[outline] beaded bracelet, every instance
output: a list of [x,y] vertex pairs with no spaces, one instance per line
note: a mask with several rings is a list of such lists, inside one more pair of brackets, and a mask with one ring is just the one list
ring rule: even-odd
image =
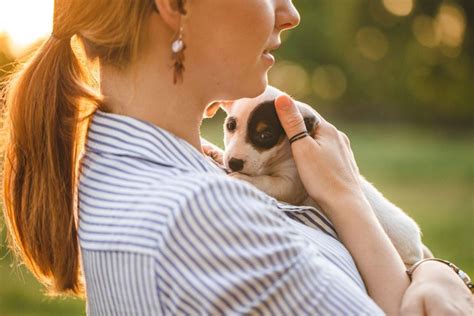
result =
[[419,265],[424,262],[429,261],[437,261],[443,263],[447,265],[455,271],[456,273],[466,285],[471,292],[472,293],[474,293],[474,286],[469,276],[455,265],[449,261],[437,258],[427,258],[419,261],[406,270],[406,272],[411,282],[412,276],[414,272]]

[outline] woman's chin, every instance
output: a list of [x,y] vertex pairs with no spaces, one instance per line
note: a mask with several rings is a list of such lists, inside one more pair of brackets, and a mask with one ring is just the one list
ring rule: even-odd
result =
[[268,76],[266,70],[264,74],[261,73],[259,78],[256,77],[257,80],[253,80],[241,81],[239,82],[246,82],[245,86],[242,84],[237,84],[236,89],[229,90],[226,95],[215,99],[230,100],[235,100],[243,98],[254,98],[264,93],[268,85]]
[[267,71],[265,71],[265,72],[257,82],[251,87],[249,87],[249,91],[245,97],[250,98],[254,98],[259,96],[264,93],[268,85],[268,78]]

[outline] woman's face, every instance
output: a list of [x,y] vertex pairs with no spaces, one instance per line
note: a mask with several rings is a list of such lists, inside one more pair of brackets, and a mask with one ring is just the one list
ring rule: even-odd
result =
[[273,64],[272,58],[263,52],[269,49],[275,49],[280,43],[280,34],[283,30],[295,27],[300,21],[299,13],[293,5],[291,0],[188,0],[187,5],[189,13],[184,25],[184,40],[187,46],[185,53],[185,73],[194,77],[188,79],[201,84],[200,89],[213,99],[236,99],[244,97],[253,97],[263,93],[267,84],[267,72]]

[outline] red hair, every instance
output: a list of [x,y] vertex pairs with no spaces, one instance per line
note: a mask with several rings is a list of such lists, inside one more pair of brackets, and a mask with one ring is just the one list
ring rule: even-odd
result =
[[[83,143],[89,115],[102,103],[98,92],[91,87],[91,78],[84,62],[77,57],[83,47],[89,59],[98,58],[99,63],[111,65],[120,69],[132,63],[137,54],[145,19],[153,9],[153,1],[145,0],[55,0],[54,37],[50,37],[9,81],[4,90],[5,103],[4,130],[7,139],[4,145],[3,188],[4,212],[10,245],[40,282],[46,286],[50,294],[71,294],[81,296],[84,292],[84,286],[82,282],[77,235],[77,219],[75,197],[77,177],[78,154]],[[83,45],[73,48],[71,37]]]

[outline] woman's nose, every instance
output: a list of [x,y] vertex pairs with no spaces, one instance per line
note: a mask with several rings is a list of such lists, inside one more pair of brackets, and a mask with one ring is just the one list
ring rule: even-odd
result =
[[276,13],[276,27],[281,31],[293,28],[297,26],[300,22],[300,17],[299,13],[293,4],[291,0],[281,0],[281,5],[277,8]]

